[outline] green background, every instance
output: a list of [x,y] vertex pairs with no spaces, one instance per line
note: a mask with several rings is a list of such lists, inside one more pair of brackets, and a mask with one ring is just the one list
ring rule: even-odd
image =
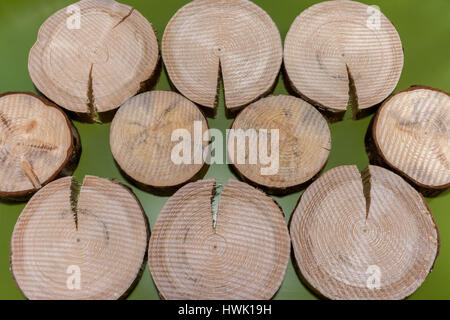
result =
[[[383,13],[394,23],[404,44],[405,63],[402,75],[396,91],[404,89],[415,84],[422,84],[450,91],[450,0],[444,0],[371,0],[362,2],[378,5]],[[39,26],[52,14],[59,9],[69,5],[72,1],[58,0],[0,0],[0,93],[8,91],[35,91],[27,70],[28,53],[36,39]],[[436,219],[441,233],[441,252],[433,271],[411,299],[450,299],[450,195],[448,190],[438,197],[427,200]],[[130,185],[121,175],[114,163],[109,146],[109,124],[86,124],[74,122],[81,135],[83,151],[75,176],[80,180],[87,174],[116,179]],[[365,151],[364,140],[370,117],[355,122],[346,116],[344,121],[330,125],[332,134],[332,149],[325,171],[341,165],[356,164],[362,171],[368,164],[368,159]],[[15,285],[9,271],[9,248],[10,238],[16,221],[25,204],[12,204],[0,203],[0,299],[20,299],[24,298]],[[167,22],[177,10],[189,1],[177,0],[142,0],[128,1],[122,0],[143,14],[153,25],[160,41]],[[318,1],[296,0],[255,0],[254,2],[266,10],[278,26],[283,40],[292,22],[299,13]],[[290,262],[281,288],[275,298],[280,299],[316,299],[299,280]],[[167,198],[153,195],[132,187],[142,204],[152,227]],[[147,267],[136,288],[128,298],[132,299],[158,299],[157,292]],[[219,108],[215,119],[208,118],[210,127],[225,130],[231,125],[232,119],[226,119],[223,94],[221,92]],[[205,177],[215,177],[221,184],[234,177],[227,165],[212,165]],[[282,197],[273,197],[281,205],[288,221],[301,193],[297,193]],[[170,90],[170,88],[164,69],[155,90]],[[287,94],[281,78],[275,89],[275,94]]]

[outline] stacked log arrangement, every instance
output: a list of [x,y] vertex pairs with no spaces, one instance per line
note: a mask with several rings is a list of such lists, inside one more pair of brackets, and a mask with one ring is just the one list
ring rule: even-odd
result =
[[[29,201],[18,218],[11,240],[11,272],[21,292],[29,299],[117,299],[126,297],[140,278],[148,255],[148,267],[162,299],[270,299],[275,295],[283,280],[293,245],[293,260],[302,281],[320,296],[331,299],[404,299],[418,289],[433,268],[440,246],[439,229],[422,195],[413,186],[427,196],[447,189],[450,185],[449,151],[450,99],[448,92],[419,85],[391,96],[403,70],[403,47],[395,26],[381,12],[377,26],[366,23],[369,6],[353,1],[327,1],[308,8],[295,19],[287,34],[283,50],[280,33],[268,13],[248,0],[195,0],[178,10],[168,23],[162,38],[162,57],[171,82],[179,92],[148,91],[158,73],[158,42],[150,22],[134,8],[111,0],[86,0],[76,3],[80,10],[80,27],[68,28],[66,9],[58,11],[44,22],[29,56],[28,66],[31,79],[43,97],[30,93],[14,92],[0,95],[0,198]],[[206,114],[217,106],[220,79],[224,84],[226,113],[235,117],[231,130],[279,130],[279,169],[272,175],[260,173],[265,164],[232,161],[232,168],[245,183],[230,179],[224,188],[213,179],[202,179],[208,168],[204,156],[210,142]],[[78,132],[64,111],[77,120],[92,122],[110,122],[110,150],[123,176],[139,187],[157,195],[171,195],[158,216],[151,238],[146,214],[132,190],[115,181],[87,175],[81,185],[72,176],[82,151]],[[328,161],[332,143],[328,121],[340,120],[348,108],[356,120],[380,107],[365,136],[371,165],[360,173],[356,166],[339,166],[318,177]],[[195,136],[194,123],[201,123],[201,145],[191,144],[193,163],[174,163],[172,133],[179,128]],[[286,194],[305,189],[287,227],[283,211],[268,194]],[[277,82],[283,60],[288,87],[297,96],[268,95]],[[227,141],[228,154],[236,155],[237,145]],[[251,141],[243,147],[247,161]],[[71,271],[80,278],[67,277]]]

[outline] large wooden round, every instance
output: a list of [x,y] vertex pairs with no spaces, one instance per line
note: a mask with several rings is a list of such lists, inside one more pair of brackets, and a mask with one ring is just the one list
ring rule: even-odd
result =
[[264,10],[248,0],[196,0],[179,9],[169,22],[164,33],[162,44],[162,53],[165,65],[171,80],[180,92],[193,101],[201,105],[213,108],[216,101],[219,74],[221,70],[224,86],[226,106],[230,109],[246,105],[270,90],[279,72],[282,60],[282,48],[280,34],[275,24]]
[[21,197],[34,192],[56,177],[67,164],[72,154],[74,148],[73,141],[72,126],[66,115],[57,107],[46,100],[30,93],[8,93],[0,96],[0,197],[9,198]]
[[[200,110],[193,103],[177,93],[165,91],[153,91],[140,94],[127,101],[116,114],[111,125],[110,140],[111,149],[114,157],[122,170],[133,179],[145,185],[156,187],[166,187],[175,186],[190,180],[200,171],[204,164],[203,151],[209,143],[208,126],[206,120]],[[189,133],[189,137],[184,137],[184,141],[189,143],[190,155],[185,163],[178,163],[178,160],[171,158],[174,152],[183,156],[182,151],[178,152],[176,145],[180,146],[183,142],[179,140],[172,141],[172,135],[176,130],[184,130]],[[197,141],[196,137],[197,133],[201,140]],[[187,140],[190,136],[191,141]]]
[[[125,295],[139,274],[144,262],[148,237],[148,230],[143,211],[138,201],[129,189],[118,183],[92,176],[86,176],[80,190],[75,180],[70,177],[59,179],[49,184],[34,195],[21,214],[15,227],[11,241],[11,269],[14,279],[25,296],[30,299],[116,299]],[[80,281],[77,288],[77,275]]]
[[149,22],[137,11],[130,7],[111,0],[89,0],[76,3],[57,12],[45,21],[40,29],[37,41],[31,50],[28,65],[31,78],[38,89],[50,99],[66,109],[81,114],[86,114],[95,121],[100,113],[113,110],[139,91],[142,83],[150,78],[156,66],[158,58],[158,46],[156,37]]
[[385,102],[376,117],[373,128],[373,136],[378,152],[390,166],[421,187],[432,189],[444,189],[450,187],[450,94],[439,90],[426,87],[418,86],[398,93]]
[[403,53],[401,41],[395,28],[391,23],[381,12],[374,8],[358,2],[346,1],[329,1],[316,4],[304,11],[296,18],[287,34],[284,47],[284,62],[288,76],[295,90],[316,104],[333,112],[341,112],[347,109],[348,102],[357,103],[354,107],[360,110],[374,106],[384,100],[396,88],[403,66]]
[[[233,150],[233,156],[229,156],[238,172],[246,178],[262,186],[282,190],[303,184],[315,176],[325,165],[329,155],[331,146],[331,139],[329,127],[323,116],[310,104],[298,98],[280,95],[278,96],[271,96],[260,100],[246,107],[237,117],[232,127],[238,138],[228,139],[228,153]],[[269,148],[276,139],[271,133],[277,129],[279,138],[277,146],[278,147],[279,161],[278,167],[273,173],[264,172],[263,168],[269,169],[270,165],[261,161],[261,154],[251,163],[251,151],[256,149],[260,152],[262,133],[267,129],[267,150],[269,155],[277,150]],[[255,143],[250,142],[246,136],[252,130],[258,134]],[[238,151],[245,152],[245,162],[241,163],[238,156]],[[239,137],[246,139],[246,143],[238,143]]]
[[304,279],[323,296],[333,299],[402,299],[412,294],[422,283],[431,271],[439,250],[439,233],[431,213],[422,196],[399,176],[381,167],[371,166],[360,174],[356,166],[340,166],[329,171],[311,185],[302,196],[301,200],[293,215],[290,227],[290,232],[297,264]]
[[289,258],[290,248],[290,241],[283,214],[274,201],[263,193],[244,183],[230,180],[221,193],[215,226],[213,222],[211,199],[215,192],[215,179],[207,179],[188,184],[182,188],[170,198],[159,215],[153,231],[149,247],[149,259],[150,271],[161,296],[166,299],[269,299],[276,293],[283,279]]

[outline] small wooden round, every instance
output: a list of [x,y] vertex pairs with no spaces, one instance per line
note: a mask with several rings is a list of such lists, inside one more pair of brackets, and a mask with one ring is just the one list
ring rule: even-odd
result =
[[74,136],[72,130],[72,125],[67,117],[57,106],[42,98],[30,93],[13,92],[0,95],[0,197],[11,199],[25,198],[35,192],[48,182],[56,178],[69,162],[74,150]]
[[191,183],[183,187],[169,199],[157,219],[149,245],[149,263],[151,274],[163,299],[269,299],[275,294],[282,282],[290,255],[290,242],[287,227],[281,210],[273,200],[260,191],[242,182],[230,180],[221,193],[216,218],[214,223],[211,199],[216,191],[214,178]]
[[238,108],[255,100],[269,91],[273,86],[280,70],[282,59],[282,46],[279,32],[275,24],[265,11],[250,1],[244,0],[195,0],[180,9],[169,22],[164,33],[162,44],[162,54],[170,79],[180,92],[188,98],[203,106],[214,108],[218,89],[219,72],[221,72],[224,86],[226,105],[228,109]]
[[88,0],[78,2],[57,12],[45,21],[40,28],[37,41],[30,52],[28,66],[30,75],[37,88],[47,97],[64,108],[93,120],[99,120],[101,114],[115,109],[140,90],[143,85],[152,75],[156,67],[158,58],[158,43],[151,25],[137,10],[112,0]]
[[342,166],[330,170],[317,180],[305,191],[292,217],[290,231],[296,262],[303,279],[323,296],[332,299],[404,299],[418,289],[432,269],[439,250],[439,232],[429,208],[421,195],[399,176],[381,167],[369,166],[361,175],[356,166]]
[[81,188],[72,177],[62,178],[49,184],[34,195],[21,214],[15,226],[11,241],[11,272],[18,286],[25,296],[30,299],[74,299],[115,299],[125,296],[134,283],[142,269],[148,241],[148,227],[144,213],[137,199],[130,190],[118,183],[92,176],[86,176]]
[[425,189],[442,190],[450,187],[450,93],[423,86],[417,86],[398,93],[387,100],[380,109],[375,119],[372,134],[377,149],[376,151],[388,165],[418,186]]
[[312,6],[303,12],[296,18],[287,34],[284,47],[284,63],[290,81],[295,91],[317,105],[331,112],[342,112],[346,110],[349,102],[360,111],[378,104],[391,94],[398,82],[403,66],[403,51],[400,38],[394,26],[378,9],[358,2],[344,0],[342,1],[327,1]]
[[[232,128],[238,138],[228,138],[228,154],[238,172],[247,179],[261,186],[282,191],[304,184],[315,176],[325,165],[329,155],[331,146],[331,137],[328,125],[323,116],[310,104],[298,98],[287,96],[280,95],[264,98],[248,106],[238,115],[233,124]],[[274,171],[269,171],[271,164],[261,162],[261,147],[262,143],[261,130],[267,130],[267,156],[273,156],[278,152],[278,162],[275,166]],[[238,142],[241,132],[245,140],[248,130],[253,130],[257,133],[255,141]],[[259,155],[251,164],[251,151],[256,151],[256,147]],[[245,156],[244,163],[240,163],[238,151],[243,152]],[[278,144],[274,135],[271,130],[277,130]]]
[[[205,162],[203,155],[204,149],[209,145],[209,138],[208,125],[204,116],[195,104],[177,93],[166,91],[153,91],[140,94],[127,101],[117,112],[112,122],[110,134],[110,144],[112,153],[120,168],[132,179],[144,185],[159,188],[177,186],[190,180],[201,170]],[[182,162],[178,160],[178,156],[187,158]],[[182,132],[190,135],[182,136]],[[183,147],[186,142],[188,147]],[[185,140],[178,140],[180,137]]]

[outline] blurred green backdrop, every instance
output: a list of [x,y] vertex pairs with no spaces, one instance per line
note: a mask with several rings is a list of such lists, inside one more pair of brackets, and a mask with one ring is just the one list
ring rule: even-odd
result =
[[[382,11],[395,25],[402,39],[405,55],[405,63],[401,79],[396,90],[401,90],[415,84],[422,84],[450,91],[450,0],[425,1],[421,0],[369,0],[364,2],[371,5],[378,5]],[[45,19],[59,9],[71,4],[71,0],[0,0],[0,93],[8,91],[35,91],[27,70],[28,52],[36,40],[38,29]],[[411,299],[450,299],[450,194],[448,190],[437,198],[427,199],[441,232],[441,252],[433,271]],[[75,175],[80,180],[87,174],[116,179],[130,185],[121,175],[115,165],[109,147],[109,124],[85,124],[74,122],[81,135],[83,151],[80,163]],[[364,136],[371,117],[358,121],[354,121],[346,117],[344,121],[330,125],[332,134],[332,148],[329,160],[325,170],[341,165],[356,164],[361,170],[369,164],[364,145]],[[8,204],[0,202],[0,299],[20,299],[24,298],[15,285],[9,271],[9,248],[10,238],[16,221],[25,204]],[[166,25],[177,9],[190,1],[183,0],[121,0],[139,11],[152,23],[160,41]],[[266,10],[278,26],[283,40],[292,22],[298,14],[318,1],[306,0],[254,0],[254,2]],[[276,299],[316,299],[299,280],[290,262],[285,277]],[[133,187],[145,210],[152,228],[167,198],[155,196]],[[157,292],[147,268],[129,299],[158,299]],[[225,114],[223,94],[221,94],[219,107],[215,119],[208,118],[210,127],[225,130],[231,125],[232,120],[226,118]],[[234,177],[227,165],[212,165],[205,177],[215,177],[221,184]],[[274,197],[281,206],[288,220],[301,194],[297,193],[282,197]],[[170,90],[167,76],[163,70],[155,90]],[[275,94],[287,94],[281,78],[275,89]]]

